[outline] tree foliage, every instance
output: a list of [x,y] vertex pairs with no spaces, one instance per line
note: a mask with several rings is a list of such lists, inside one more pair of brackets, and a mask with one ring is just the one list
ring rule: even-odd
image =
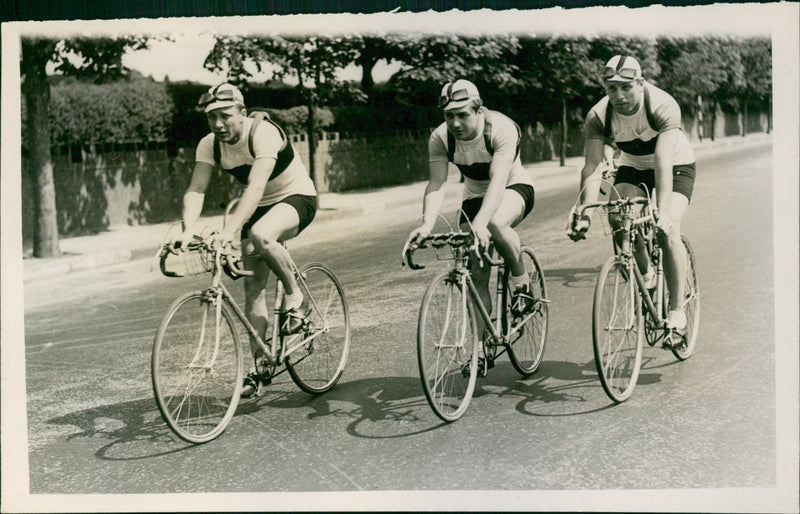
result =
[[516,36],[497,37],[477,36],[463,36],[456,34],[443,34],[434,36],[408,37],[391,36],[388,57],[402,64],[401,69],[392,76],[390,82],[397,93],[408,102],[435,105],[440,89],[445,83],[462,77],[472,80],[488,98],[519,83],[518,68],[512,59],[521,46]]
[[63,81],[51,88],[50,123],[53,144],[88,143],[122,143],[136,141],[166,141],[172,118],[174,106],[165,84],[156,82],[151,79],[140,77],[134,80],[124,80],[100,85],[78,81]]
[[144,48],[147,39],[136,37],[89,38],[77,38],[63,39],[22,37],[21,42],[22,53],[21,58],[22,91],[27,112],[26,127],[30,142],[31,166],[36,192],[35,224],[33,245],[35,257],[49,257],[59,255],[58,219],[53,178],[50,131],[50,87],[47,77],[47,66],[52,63],[60,73],[74,74],[83,78],[93,76],[100,80],[105,80],[123,75],[126,71],[121,62],[122,55],[129,49]]

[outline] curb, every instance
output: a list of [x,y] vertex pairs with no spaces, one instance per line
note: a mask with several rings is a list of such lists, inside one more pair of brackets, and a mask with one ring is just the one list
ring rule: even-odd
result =
[[[315,218],[315,223],[321,223],[366,215],[421,202],[421,195],[408,195],[408,189],[418,187],[419,182],[352,193],[330,193],[321,195],[320,207]],[[153,257],[158,249],[157,245],[131,250],[117,250],[92,254],[77,254],[45,259],[23,258],[23,282],[30,282],[72,272],[99,268],[136,260]],[[525,169],[533,175],[534,181],[543,181],[562,174],[577,173],[583,160],[582,156],[566,158],[565,166],[560,166],[558,161],[543,161],[526,165]],[[734,136],[701,143],[694,145],[694,149],[697,153],[714,150],[723,150],[756,144],[772,139],[772,134],[757,133],[744,138]],[[451,170],[446,187],[445,204],[449,201],[455,202],[454,197],[460,191],[458,173]],[[326,207],[324,198],[328,195],[352,196],[354,207]],[[406,188],[402,191],[391,194],[394,188]]]

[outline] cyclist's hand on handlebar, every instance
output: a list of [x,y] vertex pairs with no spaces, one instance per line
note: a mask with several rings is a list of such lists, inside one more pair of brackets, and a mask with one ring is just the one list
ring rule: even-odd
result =
[[172,252],[182,251],[186,251],[188,244],[197,239],[197,235],[193,229],[188,228],[174,238],[170,244],[170,248]]
[[668,216],[658,216],[656,222],[656,226],[658,230],[668,237],[670,236],[673,230],[673,226],[671,218]]
[[478,248],[482,250],[486,250],[490,248],[491,242],[491,233],[486,225],[473,223],[472,227],[472,231]]
[[589,229],[591,224],[591,217],[585,214],[578,217],[576,213],[571,213],[567,229],[567,235],[571,240],[576,242],[586,238],[586,233]]
[[221,248],[228,248],[232,247],[233,241],[235,236],[234,232],[227,230],[223,230],[223,231],[215,235],[214,238],[215,243],[219,244]]
[[413,230],[410,234],[407,241],[407,245],[417,244],[427,237],[431,234],[431,229],[426,226],[427,225],[423,225]]

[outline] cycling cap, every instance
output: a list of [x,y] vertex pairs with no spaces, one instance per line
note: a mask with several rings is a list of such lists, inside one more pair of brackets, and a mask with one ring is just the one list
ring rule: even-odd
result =
[[601,74],[604,81],[609,81],[630,82],[642,78],[642,73],[640,65],[636,59],[632,57],[624,55],[616,55],[610,59],[602,70]]
[[480,98],[477,88],[472,82],[464,79],[458,79],[445,85],[442,90],[439,98],[438,107],[447,110],[457,109],[469,104],[471,100]]
[[201,96],[198,105],[198,109],[206,113],[215,109],[229,107],[235,105],[239,105],[244,106],[244,102],[242,94],[236,86],[227,83],[223,83],[211,88]]

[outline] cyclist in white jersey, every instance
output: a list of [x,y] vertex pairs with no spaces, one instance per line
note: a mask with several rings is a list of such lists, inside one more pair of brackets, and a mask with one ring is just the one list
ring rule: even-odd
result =
[[[479,244],[486,249],[492,240],[511,271],[511,285],[515,305],[521,312],[532,302],[525,267],[520,257],[521,249],[520,238],[514,229],[532,210],[534,202],[533,183],[528,173],[521,165],[519,149],[521,135],[518,126],[507,116],[484,107],[476,86],[470,81],[459,79],[444,85],[438,105],[443,111],[445,122],[435,129],[429,140],[429,180],[423,198],[423,224],[409,234],[409,241],[414,242],[431,233],[442,205],[449,163],[453,162],[464,177],[464,184],[461,223],[463,231],[469,229],[469,222]],[[472,275],[484,305],[491,307],[492,303],[489,288],[490,266],[478,267],[478,259],[472,259]]]
[[[668,327],[679,331],[685,329],[687,322],[682,303],[687,269],[685,250],[681,241],[681,222],[691,198],[695,177],[695,157],[691,145],[682,129],[680,107],[671,95],[644,80],[639,62],[631,56],[617,55],[610,59],[601,72],[607,95],[590,110],[585,120],[585,163],[581,175],[581,203],[593,202],[597,199],[599,183],[587,182],[604,158],[604,144],[615,144],[621,151],[614,185],[620,197],[641,197],[655,189],[658,212],[658,232],[665,256],[665,274],[670,295]],[[655,284],[655,272],[651,267],[642,243],[637,245],[634,254],[647,283]],[[590,224],[590,218],[586,216],[570,227],[568,236],[576,241],[584,238]],[[608,220],[616,227],[617,219],[611,215]]]
[[[198,108],[205,113],[211,132],[198,143],[191,181],[183,199],[184,232],[176,239],[176,244],[190,240],[197,233],[196,224],[202,211],[204,196],[215,166],[219,166],[246,186],[242,195],[225,228],[217,237],[221,245],[230,244],[240,229],[244,268],[254,271],[254,276],[245,278],[245,314],[259,334],[265,336],[269,314],[265,289],[270,270],[282,281],[285,291],[281,331],[288,334],[296,331],[311,311],[291,271],[288,251],[279,243],[297,236],[314,218],[318,205],[315,187],[299,157],[280,127],[267,118],[254,127],[255,120],[247,116],[241,92],[232,84],[219,84],[200,97]],[[242,395],[247,396],[258,393],[263,381],[252,372],[245,380]],[[251,352],[261,351],[251,339]]]

